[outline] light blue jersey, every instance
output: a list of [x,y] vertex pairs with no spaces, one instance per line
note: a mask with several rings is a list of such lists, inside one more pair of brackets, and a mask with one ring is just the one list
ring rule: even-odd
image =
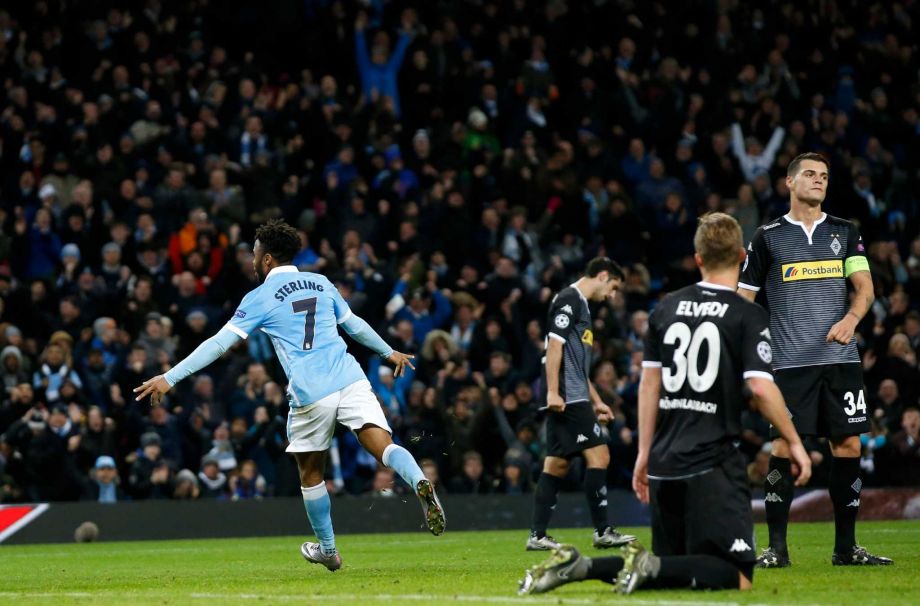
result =
[[347,303],[332,283],[320,274],[299,271],[294,265],[277,266],[269,272],[263,283],[245,296],[231,319],[225,327],[244,339],[254,330],[260,329],[269,336],[289,381],[288,390],[292,407],[301,408],[367,377],[358,363],[347,351],[346,343],[338,333],[337,325],[346,322],[353,315]]

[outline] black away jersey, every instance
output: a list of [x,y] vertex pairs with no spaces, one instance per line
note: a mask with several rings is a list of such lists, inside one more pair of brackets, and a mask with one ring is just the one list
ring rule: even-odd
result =
[[[560,369],[559,386],[560,395],[565,403],[584,402],[590,401],[590,397],[588,385],[593,343],[593,334],[591,330],[591,317],[587,299],[575,287],[570,285],[559,292],[553,299],[550,305],[547,322],[547,335],[545,339],[545,348],[550,338],[563,342],[562,360]],[[544,378],[544,392],[547,383]]]
[[772,378],[771,364],[772,358],[771,339],[767,313],[761,306],[750,302],[728,288],[703,282],[670,293],[661,301],[650,316],[642,367],[661,367],[662,381],[655,434],[649,457],[649,476],[660,479],[678,479],[707,471],[735,452],[734,442],[741,432],[741,415],[745,402],[743,391],[744,380],[753,377]]
[[811,235],[806,232],[804,225],[785,216],[759,227],[748,246],[739,286],[754,291],[765,290],[770,313],[770,325],[775,347],[774,369],[831,364],[860,362],[855,339],[846,345],[826,342],[826,336],[831,327],[843,318],[849,308],[847,279],[853,272],[870,270],[861,236],[852,222],[825,214],[814,225]]

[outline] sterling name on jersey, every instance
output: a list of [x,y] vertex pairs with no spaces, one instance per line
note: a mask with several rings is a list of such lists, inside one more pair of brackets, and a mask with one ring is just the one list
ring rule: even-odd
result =
[[785,216],[759,227],[748,246],[739,286],[757,292],[764,286],[770,313],[771,330],[775,341],[774,369],[842,363],[856,363],[860,361],[855,340],[845,345],[826,342],[826,336],[831,327],[845,316],[849,308],[847,278],[855,272],[870,270],[861,236],[853,223],[824,213],[815,223],[810,234],[806,232],[804,225]]
[[669,294],[661,301],[650,316],[642,367],[662,369],[662,381],[655,435],[649,457],[649,476],[658,479],[679,479],[706,472],[736,452],[735,442],[741,431],[741,413],[745,406],[743,391],[744,380],[753,377],[772,379],[771,363],[772,359],[771,337],[766,310],[744,299],[729,288],[704,282],[700,282]]
[[298,271],[293,264],[272,269],[262,284],[246,295],[226,327],[245,339],[253,330],[260,329],[268,335],[289,382],[287,391],[293,408],[301,408],[366,377],[357,361],[348,353],[346,344],[337,331],[337,325],[347,320],[352,313],[343,297],[327,278],[318,274]]
[[[566,404],[590,401],[588,384],[593,342],[593,334],[591,330],[591,315],[587,300],[578,289],[571,285],[558,292],[550,304],[544,348],[548,345],[548,338],[563,342],[563,347],[559,381],[560,396]],[[544,377],[543,383],[545,396],[546,382]]]

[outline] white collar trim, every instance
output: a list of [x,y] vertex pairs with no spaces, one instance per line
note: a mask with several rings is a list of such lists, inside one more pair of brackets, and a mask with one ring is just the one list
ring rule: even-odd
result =
[[696,284],[701,287],[716,290],[722,290],[732,292],[736,290],[729,287],[708,282],[704,281],[700,281]]
[[295,273],[299,272],[298,268],[293,265],[282,265],[274,268],[267,274],[266,279],[277,273],[279,274],[284,273]]
[[827,217],[826,213],[822,212],[821,217],[814,222],[810,231],[805,226],[804,222],[793,220],[788,213],[784,218],[790,223],[799,226],[804,231],[810,246],[812,243],[812,237],[818,225],[824,222]]
[[572,282],[569,286],[573,288],[577,293],[582,300],[587,305],[589,304],[587,299],[586,298],[577,286],[577,282]]

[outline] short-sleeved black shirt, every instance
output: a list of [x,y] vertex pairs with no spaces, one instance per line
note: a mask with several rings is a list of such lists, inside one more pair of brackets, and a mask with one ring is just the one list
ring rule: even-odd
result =
[[864,246],[857,227],[849,221],[826,214],[814,224],[810,235],[803,225],[784,216],[758,228],[748,246],[748,255],[743,266],[739,287],[755,291],[765,288],[770,314],[770,324],[775,346],[774,370],[807,366],[860,362],[855,339],[844,345],[826,342],[826,336],[831,327],[843,318],[849,307],[847,279],[853,272],[869,270]]
[[[591,330],[591,315],[587,300],[575,287],[570,285],[559,292],[550,303],[547,321],[546,346],[549,338],[563,342],[563,348],[559,382],[560,395],[566,404],[590,401],[590,394],[588,385],[593,343],[593,334]],[[546,381],[544,381],[544,402]]]
[[766,310],[722,286],[701,282],[668,294],[650,315],[643,367],[662,367],[662,381],[655,435],[649,457],[649,476],[660,479],[677,479],[708,471],[735,452],[735,441],[741,432],[741,414],[746,401],[743,395],[744,380],[753,377],[772,378],[771,363],[772,359],[771,338]]

